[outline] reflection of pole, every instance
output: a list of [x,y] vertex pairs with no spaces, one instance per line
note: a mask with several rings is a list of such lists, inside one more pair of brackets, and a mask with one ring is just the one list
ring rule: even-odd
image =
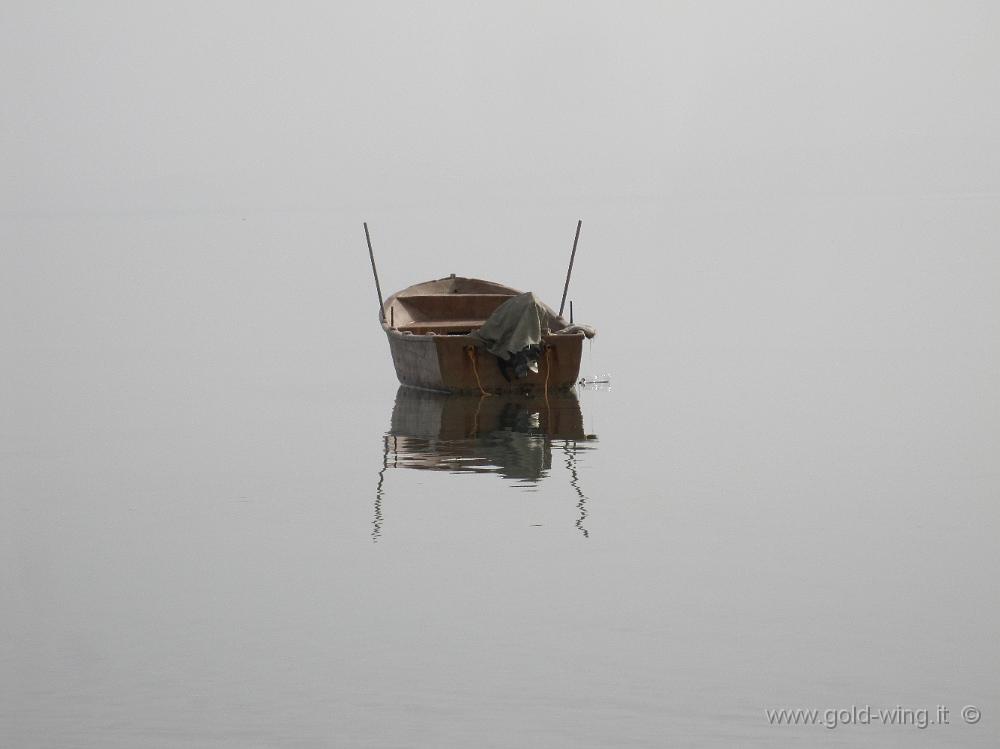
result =
[[589,538],[589,531],[585,528],[583,524],[588,515],[586,504],[587,498],[580,488],[576,464],[576,448],[577,444],[574,439],[572,450],[570,449],[568,439],[563,444],[563,449],[566,456],[566,466],[570,473],[570,483],[577,495],[579,499],[576,506],[581,513],[575,524],[585,538]]
[[377,543],[381,533],[381,528],[383,519],[382,510],[383,487],[385,474],[388,467],[388,434],[383,436],[383,464],[381,469],[378,474],[379,476],[376,488],[376,492],[374,506],[374,515],[372,537],[373,543]]

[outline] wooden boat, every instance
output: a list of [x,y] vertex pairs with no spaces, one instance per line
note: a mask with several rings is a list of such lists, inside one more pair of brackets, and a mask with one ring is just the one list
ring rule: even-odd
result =
[[[539,393],[570,389],[578,380],[584,332],[572,329],[568,332],[547,332],[543,335],[537,371],[518,378],[505,376],[498,357],[488,352],[480,339],[472,335],[502,303],[522,292],[494,282],[452,275],[446,278],[416,284],[394,294],[384,301],[381,312],[381,324],[387,336],[394,365],[400,383],[408,386],[446,392],[467,393]],[[552,313],[555,329],[561,331],[569,326],[568,322]]]

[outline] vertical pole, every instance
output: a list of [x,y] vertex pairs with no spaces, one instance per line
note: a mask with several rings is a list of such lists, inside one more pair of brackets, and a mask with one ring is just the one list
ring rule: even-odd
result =
[[379,319],[384,321],[384,304],[379,282],[368,226],[366,221],[363,224],[372,268],[379,302]]
[[570,324],[572,325],[574,322],[574,313],[573,302],[574,301],[570,300]]
[[577,248],[577,245],[582,225],[582,220],[578,220],[571,256],[566,278],[561,302],[559,312],[559,316],[562,316],[564,308],[574,261]]

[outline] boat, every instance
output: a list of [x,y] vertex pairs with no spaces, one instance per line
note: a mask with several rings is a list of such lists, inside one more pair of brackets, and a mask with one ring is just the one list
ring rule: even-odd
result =
[[[501,394],[505,393],[534,394],[568,390],[576,384],[579,374],[583,340],[594,336],[593,328],[572,324],[529,294],[495,282],[453,275],[447,277],[415,284],[389,296],[381,305],[380,320],[388,341],[397,377],[402,385],[436,391],[455,393]],[[495,340],[496,336],[511,334],[511,324],[521,328],[534,326],[535,335],[521,351],[494,353],[502,348]],[[487,326],[494,338],[486,336]]]

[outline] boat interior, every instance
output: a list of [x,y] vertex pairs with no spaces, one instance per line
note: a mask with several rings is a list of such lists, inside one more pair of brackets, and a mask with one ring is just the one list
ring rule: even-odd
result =
[[387,300],[384,309],[384,325],[391,329],[414,334],[463,335],[481,327],[489,316],[507,299],[521,293],[508,287],[482,280],[451,276],[447,278],[414,285],[394,295]]

